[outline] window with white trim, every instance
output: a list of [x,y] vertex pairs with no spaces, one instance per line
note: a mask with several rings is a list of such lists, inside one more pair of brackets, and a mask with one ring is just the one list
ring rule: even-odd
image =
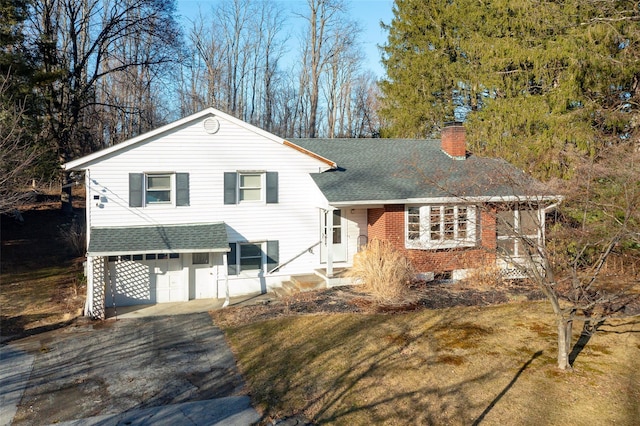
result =
[[129,173],[129,207],[143,207],[156,205],[167,206],[189,206],[189,173],[159,172],[150,172],[146,173]]
[[250,201],[262,201],[263,173],[238,173],[239,183],[239,202]]
[[406,206],[406,248],[447,248],[471,246],[475,245],[476,225],[476,208],[472,206],[445,205],[447,206]]
[[497,249],[499,254],[507,258],[522,257],[526,257],[525,247],[523,244],[539,245],[541,241],[542,231],[540,219],[540,211],[536,209],[524,209],[519,209],[499,211],[496,215],[496,229]]
[[235,172],[224,172],[224,205],[230,205],[244,203],[254,203],[259,204],[263,203],[270,204],[278,203],[278,172],[265,171],[239,171]]
[[168,204],[172,203],[172,174],[145,174],[145,198],[146,204]]
[[243,274],[254,275],[263,272],[269,272],[277,266],[279,261],[279,243],[276,239],[271,241],[257,242],[242,242],[230,243],[230,250],[227,254],[228,275],[239,275]]

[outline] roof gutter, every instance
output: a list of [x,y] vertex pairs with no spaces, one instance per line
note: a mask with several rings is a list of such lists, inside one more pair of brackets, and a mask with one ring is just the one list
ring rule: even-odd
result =
[[329,202],[330,206],[341,207],[373,205],[400,204],[440,204],[463,203],[499,203],[528,201],[549,202],[557,202],[552,205],[556,206],[562,201],[563,197],[559,195],[549,195],[545,196],[484,196],[462,197],[442,197],[420,198],[399,199],[377,200],[358,200]]

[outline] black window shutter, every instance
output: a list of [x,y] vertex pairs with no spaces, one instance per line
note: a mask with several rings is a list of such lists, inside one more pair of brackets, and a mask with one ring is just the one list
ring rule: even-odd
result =
[[142,173],[129,173],[129,207],[143,207],[143,185],[144,177]]
[[278,203],[278,172],[266,172],[266,203]]
[[266,271],[269,272],[273,270],[279,263],[279,243],[278,239],[273,241],[267,241],[267,254],[266,265],[267,263]]
[[176,206],[189,206],[189,173],[176,173]]
[[227,253],[228,275],[236,275],[238,274],[237,257],[237,244],[235,243],[230,243],[230,246],[229,244],[231,250]]
[[224,172],[224,204],[237,204],[237,196],[236,192],[237,188],[237,173],[233,172]]

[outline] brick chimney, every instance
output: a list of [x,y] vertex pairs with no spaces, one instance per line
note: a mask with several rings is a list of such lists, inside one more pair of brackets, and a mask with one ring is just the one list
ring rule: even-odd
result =
[[466,136],[465,129],[461,122],[447,122],[441,132],[441,150],[454,159],[459,160],[466,160]]

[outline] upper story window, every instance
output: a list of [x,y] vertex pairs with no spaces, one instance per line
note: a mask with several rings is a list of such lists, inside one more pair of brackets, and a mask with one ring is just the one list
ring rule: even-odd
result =
[[475,245],[476,225],[476,209],[472,206],[407,206],[406,211],[406,247],[411,248],[449,248]]
[[238,172],[224,172],[224,204],[236,204],[249,202],[258,203],[278,203],[278,172],[273,172],[240,171]]
[[154,205],[183,206],[189,206],[189,173],[152,173],[129,173],[129,207],[142,207]]
[[172,203],[172,175],[168,174],[146,174],[146,185],[145,198],[146,204],[161,203]]
[[239,173],[239,201],[261,201],[263,194],[262,187],[263,189],[263,174],[247,173]]

